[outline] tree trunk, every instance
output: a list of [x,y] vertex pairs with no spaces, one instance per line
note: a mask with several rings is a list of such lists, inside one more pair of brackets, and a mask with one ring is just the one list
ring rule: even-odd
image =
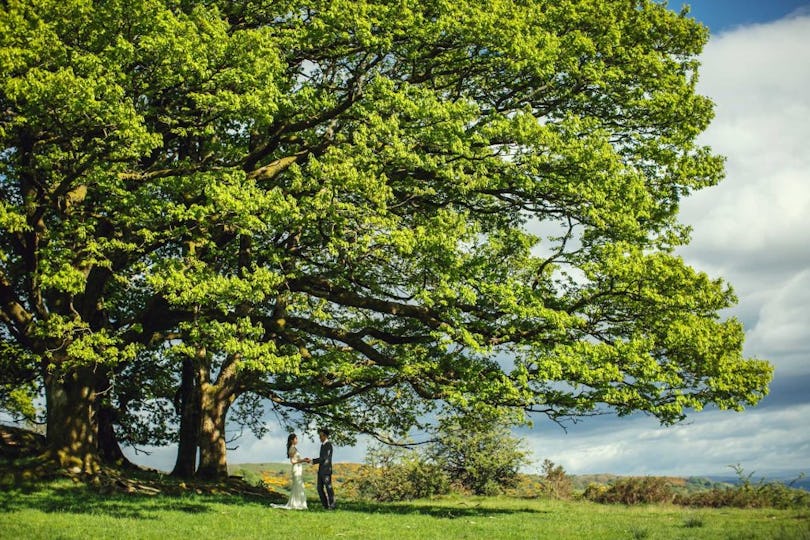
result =
[[47,420],[46,440],[49,454],[61,467],[95,474],[100,468],[100,458],[98,448],[98,427],[95,415],[95,375],[92,367],[84,367],[66,372],[62,378],[49,373],[45,377]]
[[105,464],[114,465],[122,467],[134,467],[134,464],[126,457],[121,449],[114,431],[114,420],[116,416],[116,411],[110,407],[100,406],[97,413],[98,423],[98,445],[101,461]]
[[227,463],[225,428],[226,418],[228,410],[235,397],[232,392],[224,392],[221,387],[204,383],[201,389],[201,417],[199,442],[200,460],[197,476],[203,479],[216,480],[227,478],[228,474]]
[[112,404],[109,398],[105,397],[105,393],[112,387],[109,375],[103,374],[96,377],[96,392],[95,405],[98,427],[98,445],[100,458],[103,464],[131,468],[136,467],[123,453],[114,430],[114,425],[119,412]]
[[180,421],[178,453],[172,476],[188,479],[194,476],[197,460],[197,454],[200,429],[200,387],[193,360],[189,358],[184,359],[183,363],[179,401]]

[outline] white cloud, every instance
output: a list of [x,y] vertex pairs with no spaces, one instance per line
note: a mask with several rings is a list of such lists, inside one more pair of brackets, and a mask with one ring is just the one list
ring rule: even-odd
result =
[[807,235],[810,230],[810,155],[806,148],[810,133],[810,71],[803,59],[810,58],[810,17],[805,16],[737,30],[712,39],[703,54],[699,91],[716,102],[716,118],[701,140],[727,158],[727,179],[718,186],[699,192],[683,202],[682,217],[695,226],[693,246],[703,254],[713,251],[725,259],[731,250],[740,256],[752,257],[798,249],[805,253],[804,264],[810,263]]
[[810,456],[806,453],[810,443],[810,432],[802,428],[810,411],[810,405],[806,404],[786,409],[755,409],[741,413],[711,411],[695,414],[690,423],[666,428],[660,427],[652,418],[636,417],[614,421],[609,430],[599,429],[589,433],[577,433],[575,426],[565,435],[559,430],[525,437],[538,463],[547,458],[564,467],[569,474],[609,473],[627,475],[670,475],[683,476],[734,473],[728,466],[740,464],[746,472],[772,473],[783,472],[794,474],[810,471]]
[[745,323],[747,331],[746,353],[769,359],[785,374],[810,372],[810,364],[800,359],[810,343],[810,312],[806,288],[810,283],[810,152],[806,149],[810,134],[810,71],[804,59],[810,57],[810,17],[805,14],[766,24],[740,28],[711,39],[702,57],[700,92],[712,98],[717,104],[715,119],[701,141],[727,157],[727,178],[718,186],[703,190],[683,201],[681,219],[694,227],[692,244],[681,251],[687,261],[715,276],[722,276],[732,284],[740,299],[740,305],[731,311]]
[[[747,335],[752,347],[764,354],[801,353],[810,354],[810,343],[808,339],[810,331],[810,269],[805,269],[780,286],[761,308],[757,324]],[[806,362],[803,367],[805,372],[810,371]]]

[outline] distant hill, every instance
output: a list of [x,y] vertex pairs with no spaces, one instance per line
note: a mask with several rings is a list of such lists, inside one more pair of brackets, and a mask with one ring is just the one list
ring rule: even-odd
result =
[[259,474],[264,471],[283,472],[289,472],[289,464],[285,463],[267,462],[269,463],[245,463],[229,464],[229,473],[233,475],[237,475],[241,472],[251,472],[255,474]]
[[[730,487],[734,484],[718,479],[704,477],[655,476],[661,478],[678,491],[689,493],[699,491],[703,491],[718,488]],[[609,484],[622,478],[627,478],[639,475],[619,475],[604,473],[601,474],[569,475],[572,479],[575,489],[583,490],[592,484]],[[644,475],[647,476],[654,476],[656,475]]]
[[[249,484],[255,485],[261,481],[269,488],[279,491],[285,491],[289,488],[290,463],[269,462],[267,463],[247,463],[229,464],[229,475],[240,477]],[[355,475],[360,464],[349,463],[333,463],[335,482],[339,483]],[[303,479],[306,486],[315,485],[318,465],[304,465]]]
[[[740,477],[731,475],[710,475],[706,476],[675,477],[661,476],[676,488],[682,488],[689,492],[732,487],[741,483]],[[754,486],[762,483],[779,482],[794,488],[810,491],[810,478],[804,477],[799,479],[799,475],[778,474],[760,476],[752,475],[748,480]],[[576,489],[583,489],[592,483],[601,484],[607,484],[624,476],[604,473],[604,474],[571,475]]]
[[[286,463],[271,462],[269,463],[247,463],[233,464],[229,466],[230,474],[243,477],[248,483],[257,483],[260,479],[284,490],[288,481],[290,465]],[[679,491],[692,492],[732,487],[740,482],[739,477],[727,475],[710,475],[706,476],[679,477],[675,476],[660,476]],[[629,475],[604,474],[568,475],[572,480],[574,489],[581,491],[591,484],[607,484]],[[752,485],[769,482],[778,481],[795,488],[810,491],[810,479],[806,478],[797,479],[797,475],[791,476],[785,474],[768,476],[763,479],[754,475],[749,479]],[[354,463],[335,463],[335,476],[343,480],[351,476],[361,464]],[[314,484],[316,478],[317,466],[305,466],[304,482]],[[540,476],[534,474],[524,475],[536,480]]]
[[[793,474],[792,475],[784,474],[762,475],[758,476],[755,474],[749,478],[749,482],[755,486],[761,483],[779,482],[794,488],[810,491],[810,478],[806,477],[799,477],[799,475]],[[742,482],[737,476],[709,476],[710,481],[732,485],[736,485]]]

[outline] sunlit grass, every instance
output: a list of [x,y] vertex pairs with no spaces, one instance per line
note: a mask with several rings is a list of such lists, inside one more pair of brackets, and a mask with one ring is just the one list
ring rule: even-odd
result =
[[209,538],[393,538],[400,539],[447,538],[523,538],[598,539],[637,538],[663,539],[680,538],[810,539],[810,512],[797,510],[691,509],[665,505],[638,506],[602,505],[587,502],[495,497],[467,497],[455,496],[406,503],[382,504],[340,500],[338,512],[328,512],[321,509],[313,489],[310,495],[310,511],[289,511],[270,508],[267,497],[191,494],[174,496],[154,495],[102,494],[67,479],[0,491],[0,537],[17,539],[40,538],[204,539]]

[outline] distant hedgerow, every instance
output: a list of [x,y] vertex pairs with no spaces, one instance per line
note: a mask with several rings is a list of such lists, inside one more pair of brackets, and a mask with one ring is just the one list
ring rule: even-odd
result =
[[601,503],[642,504],[674,502],[675,494],[666,479],[658,477],[630,477],[618,479],[608,486],[592,484],[585,491],[583,495],[586,499]]
[[655,477],[631,477],[618,479],[609,484],[591,484],[584,490],[583,497],[594,502],[627,504],[672,503],[685,506],[698,507],[777,508],[781,509],[810,507],[810,492],[795,488],[780,482],[764,482],[752,483],[750,479],[752,475],[744,475],[739,467],[735,467],[739,480],[737,485],[729,487],[715,487],[709,490],[687,493],[678,493],[665,478]]
[[767,482],[763,479],[756,483],[751,482],[752,473],[745,475],[740,466],[733,466],[738,478],[738,484],[732,487],[720,488],[714,488],[708,491],[698,492],[685,496],[679,496],[676,502],[679,504],[698,507],[726,507],[749,508],[776,508],[780,509],[810,507],[810,492],[801,489],[797,489],[783,483],[775,481]]

